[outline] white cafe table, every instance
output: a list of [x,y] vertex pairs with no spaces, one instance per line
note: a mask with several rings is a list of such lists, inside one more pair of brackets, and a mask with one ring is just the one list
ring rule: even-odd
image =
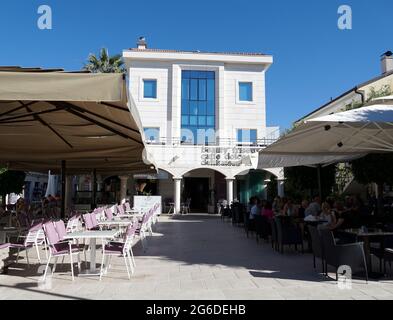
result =
[[141,212],[142,211],[138,210],[133,209],[129,211],[127,210],[125,210],[125,213],[130,215],[135,214],[140,214]]
[[127,219],[134,218],[132,219],[138,218],[138,219],[143,217],[145,215],[143,214],[140,213],[136,214],[129,214],[117,215],[115,219],[115,220],[122,219]]
[[107,220],[109,221],[104,221],[98,222],[98,224],[101,228],[101,226],[114,227],[127,227],[131,224],[134,223],[134,220]]
[[80,274],[80,276],[99,276],[101,271],[97,271],[96,264],[96,251],[97,239],[106,240],[110,240],[114,239],[119,232],[119,230],[109,230],[107,231],[84,231],[72,233],[67,234],[63,239],[69,240],[73,240],[90,239],[90,269],[85,271]]

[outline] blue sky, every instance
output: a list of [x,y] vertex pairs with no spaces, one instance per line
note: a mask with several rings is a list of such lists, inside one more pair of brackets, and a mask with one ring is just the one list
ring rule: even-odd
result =
[[[380,74],[379,56],[384,52],[393,48],[391,14],[393,10],[393,0],[358,0],[352,1],[320,0],[277,1],[257,0],[227,1],[201,0],[196,1],[174,0],[151,1],[117,0],[106,1],[90,0],[3,0],[0,4],[0,65],[60,67],[70,70],[80,69],[89,53],[98,51],[100,47],[108,47],[112,54],[121,52],[125,48],[134,47],[138,36],[145,35],[150,46],[156,48],[216,51],[240,51],[269,53],[274,56],[275,62],[267,76],[267,117],[269,125],[278,125],[284,128],[290,127],[292,122],[355,85]],[[38,18],[37,7],[43,4],[49,4],[53,11],[53,30],[42,31],[36,27]],[[351,5],[353,12],[353,29],[344,31],[337,29],[338,7],[344,4]]]

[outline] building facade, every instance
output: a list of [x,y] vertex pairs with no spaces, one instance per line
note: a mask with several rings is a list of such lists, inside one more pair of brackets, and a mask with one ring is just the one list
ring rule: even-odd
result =
[[176,212],[181,211],[181,203],[188,201],[194,209],[200,212],[213,211],[218,200],[223,199],[231,202],[235,199],[244,200],[253,193],[266,198],[266,181],[272,175],[278,176],[279,181],[283,179],[282,170],[274,169],[267,169],[263,172],[254,172],[258,159],[258,151],[275,141],[279,136],[279,127],[267,127],[266,120],[265,74],[273,62],[272,56],[262,54],[232,53],[210,53],[149,49],[144,39],[141,37],[136,48],[125,50],[123,54],[129,75],[129,93],[139,112],[144,129],[148,152],[152,155],[160,170],[154,182],[150,188],[161,195],[166,203],[172,203]]

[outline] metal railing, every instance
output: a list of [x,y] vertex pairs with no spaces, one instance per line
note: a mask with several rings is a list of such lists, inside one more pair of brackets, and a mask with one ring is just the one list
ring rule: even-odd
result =
[[166,146],[197,146],[201,147],[205,146],[210,147],[227,147],[232,146],[248,148],[248,149],[252,148],[259,149],[264,148],[272,144],[278,140],[274,138],[265,138],[256,140],[252,142],[239,142],[235,139],[221,138],[216,139],[216,141],[207,141],[204,143],[197,143],[191,140],[186,140],[179,138],[172,138],[160,137],[159,139],[151,140],[148,139],[144,142],[149,145]]

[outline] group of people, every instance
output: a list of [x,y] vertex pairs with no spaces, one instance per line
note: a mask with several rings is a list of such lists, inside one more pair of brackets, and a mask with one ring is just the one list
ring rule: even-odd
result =
[[320,225],[331,230],[344,229],[353,227],[354,222],[354,218],[364,212],[364,205],[362,201],[359,197],[346,197],[344,202],[333,198],[326,198],[323,203],[318,195],[311,200],[305,199],[303,201],[296,203],[290,198],[284,198],[276,197],[272,204],[269,201],[261,200],[257,197],[250,198],[248,210],[250,214],[249,218],[252,220],[261,215],[264,216],[270,220],[277,216],[286,216],[304,220],[305,221],[323,221]]
[[269,220],[273,219],[274,215],[272,203],[264,200],[262,201],[257,197],[250,197],[248,212],[250,212],[250,216],[249,218],[250,220],[254,220],[257,216],[264,216]]

